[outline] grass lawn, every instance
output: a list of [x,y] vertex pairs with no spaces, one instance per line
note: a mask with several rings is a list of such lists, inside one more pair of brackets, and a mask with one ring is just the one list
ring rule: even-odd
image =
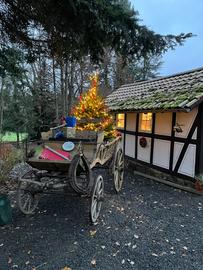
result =
[[[12,132],[6,132],[2,139],[4,143],[5,142],[16,142],[17,140],[17,138],[16,133]],[[20,141],[24,140],[27,136],[27,133],[20,133],[19,138]]]

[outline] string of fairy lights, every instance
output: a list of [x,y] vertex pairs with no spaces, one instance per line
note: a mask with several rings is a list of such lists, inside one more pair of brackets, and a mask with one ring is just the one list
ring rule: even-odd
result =
[[[90,80],[91,84],[90,89],[85,93],[79,97],[79,101],[77,105],[74,107],[72,112],[75,117],[77,118],[78,122],[77,126],[77,130],[89,130],[96,131],[103,130],[105,134],[105,136],[116,136],[116,129],[114,125],[114,121],[112,116],[109,112],[107,107],[105,104],[104,100],[98,93],[98,88],[99,78],[98,74],[93,74],[95,75],[90,76]],[[81,120],[86,120],[84,121],[79,121]]]

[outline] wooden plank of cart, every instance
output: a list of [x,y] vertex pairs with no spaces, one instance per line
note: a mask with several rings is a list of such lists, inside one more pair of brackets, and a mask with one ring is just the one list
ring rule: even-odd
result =
[[[92,170],[98,167],[110,168],[110,171],[113,176],[113,180],[115,191],[119,192],[122,187],[124,171],[124,158],[121,143],[121,137],[119,136],[110,140],[104,140],[103,132],[82,131],[76,132],[76,136],[73,138],[54,139],[44,140],[38,143],[34,148],[27,152],[27,163],[33,168],[20,178],[17,195],[17,200],[20,210],[25,214],[33,214],[38,205],[40,195],[44,193],[51,193],[61,191],[77,195],[90,198],[90,219],[92,223],[95,223],[99,216],[104,195],[104,183],[103,176],[100,174],[93,178]],[[74,150],[70,151],[70,156],[61,160],[52,160],[40,159],[40,154],[44,148],[54,151],[61,148],[65,141],[69,141],[73,142],[75,146]]]

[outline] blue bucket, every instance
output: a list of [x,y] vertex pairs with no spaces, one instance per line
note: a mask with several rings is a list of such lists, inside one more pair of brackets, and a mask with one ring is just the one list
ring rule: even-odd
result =
[[68,127],[75,127],[76,125],[76,118],[75,117],[71,117],[70,116],[66,117],[67,128]]
[[3,226],[9,223],[11,223],[12,219],[12,211],[9,199],[4,195],[0,195],[0,226]]

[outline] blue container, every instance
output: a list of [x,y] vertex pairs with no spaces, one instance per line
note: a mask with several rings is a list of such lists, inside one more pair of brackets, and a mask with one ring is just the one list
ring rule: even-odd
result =
[[71,117],[70,116],[66,117],[67,128],[68,127],[75,127],[76,125],[76,118],[75,117]]
[[11,222],[12,220],[12,211],[9,199],[4,195],[0,195],[0,225],[3,226]]
[[54,137],[57,139],[65,137],[64,136],[64,135],[63,131],[57,131]]

